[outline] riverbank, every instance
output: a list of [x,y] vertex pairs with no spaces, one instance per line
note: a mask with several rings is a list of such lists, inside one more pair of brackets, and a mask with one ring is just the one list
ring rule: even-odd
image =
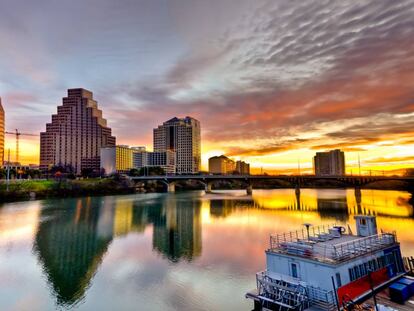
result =
[[[166,192],[164,183],[150,182],[143,184],[136,184],[128,179],[124,178],[97,178],[93,179],[72,180],[68,179],[56,180],[16,180],[11,182],[7,191],[6,183],[0,183],[0,202],[8,202],[59,197],[69,197],[92,196],[129,194],[139,192]],[[399,182],[386,181],[382,182],[373,183],[362,189],[389,190],[393,190],[408,191],[414,194],[414,186]],[[325,181],[302,184],[300,188],[338,189],[348,188],[340,183]],[[213,185],[213,190],[232,190],[245,189],[246,185],[242,182],[238,181],[219,181]],[[275,189],[292,188],[291,184],[281,181],[255,182],[254,189]],[[188,181],[186,182],[177,182],[175,189],[177,191],[204,190],[204,185],[194,181]],[[412,197],[410,202],[414,204],[414,197]]]
[[136,192],[131,181],[125,180],[107,179],[95,179],[73,180],[27,180],[10,182],[8,191],[5,183],[0,184],[0,202],[6,202],[21,201],[33,199],[41,199],[57,197],[97,196],[102,195],[128,194]]

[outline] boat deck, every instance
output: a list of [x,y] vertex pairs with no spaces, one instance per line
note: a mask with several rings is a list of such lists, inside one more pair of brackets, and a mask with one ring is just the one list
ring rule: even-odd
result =
[[345,261],[355,257],[388,247],[394,244],[398,243],[396,238],[395,233],[382,233],[365,237],[358,236],[351,233],[337,233],[332,229],[336,227],[328,227],[322,226],[312,230],[308,235],[301,231],[296,231],[283,234],[272,235],[270,238],[270,247],[268,251],[272,252],[305,257],[309,259],[331,263],[336,263]]

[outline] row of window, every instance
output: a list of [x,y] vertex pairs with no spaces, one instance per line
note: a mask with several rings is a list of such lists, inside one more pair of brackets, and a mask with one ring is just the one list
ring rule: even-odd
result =
[[395,261],[394,257],[392,253],[391,253],[389,254],[388,254],[361,264],[349,269],[349,273],[350,279],[351,282],[367,275],[371,270],[371,272],[376,271],[385,267],[390,264],[394,263]]

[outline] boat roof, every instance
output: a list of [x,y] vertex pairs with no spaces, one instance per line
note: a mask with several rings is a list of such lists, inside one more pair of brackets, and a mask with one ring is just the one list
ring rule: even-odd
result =
[[396,237],[395,233],[382,233],[365,237],[352,234],[348,229],[347,233],[345,228],[334,225],[328,226],[311,227],[308,235],[306,230],[296,231],[282,234],[272,235],[270,238],[270,246],[268,252],[306,258],[311,260],[334,264],[343,262],[362,255],[386,248],[398,243]]

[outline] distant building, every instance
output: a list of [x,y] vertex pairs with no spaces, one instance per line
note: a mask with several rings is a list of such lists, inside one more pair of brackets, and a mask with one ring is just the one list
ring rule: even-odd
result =
[[147,166],[150,167],[159,167],[163,168],[166,173],[169,174],[174,174],[176,171],[176,165],[175,152],[171,151],[165,151],[161,152],[148,152],[147,155]]
[[174,174],[176,171],[176,159],[175,152],[171,151],[155,152],[149,152],[145,150],[145,147],[140,147],[138,148],[133,148],[133,156],[134,168],[139,169],[146,167],[161,167],[168,174]]
[[237,161],[236,164],[236,172],[242,175],[249,175],[250,173],[250,164],[243,161]]
[[133,164],[134,168],[141,168],[147,165],[148,161],[147,155],[148,157],[148,152],[146,151],[146,147],[132,147],[133,151]]
[[236,165],[234,161],[223,155],[219,156],[216,156],[209,158],[209,173],[216,174],[233,174],[236,169]]
[[111,147],[105,147],[101,148],[100,159],[100,166],[104,171],[106,175],[111,175],[117,173],[127,173],[134,167],[133,158],[134,160],[133,150],[129,146],[121,145]]
[[175,173],[175,153],[171,151],[159,152],[150,152],[146,151],[145,147],[131,147],[124,145],[120,145],[115,147],[105,147],[101,148],[101,153],[100,157],[101,161],[101,167],[105,172],[106,175],[111,175],[117,173],[127,173],[132,169],[140,169],[146,167],[162,167],[166,173],[171,174]]
[[345,157],[344,152],[338,149],[327,152],[317,152],[314,158],[314,169],[315,175],[322,176],[334,176],[345,175]]
[[83,169],[92,169],[96,171],[100,169],[100,157],[101,147],[114,147],[116,144],[116,139],[111,134],[111,129],[107,126],[107,122],[102,116],[102,111],[98,109],[97,103],[93,98],[92,92],[81,88],[77,89],[69,89],[67,97],[63,98],[63,104],[57,108],[57,114],[52,115],[52,122],[46,125],[46,131],[40,134],[40,168],[44,170],[56,165],[72,167],[76,174],[80,174]]
[[1,160],[0,164],[3,165],[4,161],[4,155],[5,137],[5,113],[3,107],[2,108],[1,97],[0,99],[0,162]]
[[165,122],[153,130],[153,134],[154,152],[162,152],[171,151],[175,152],[176,158],[176,173],[184,174],[189,173],[197,173],[200,171],[201,159],[201,141],[200,122],[194,118],[188,117],[180,119],[175,117]]

